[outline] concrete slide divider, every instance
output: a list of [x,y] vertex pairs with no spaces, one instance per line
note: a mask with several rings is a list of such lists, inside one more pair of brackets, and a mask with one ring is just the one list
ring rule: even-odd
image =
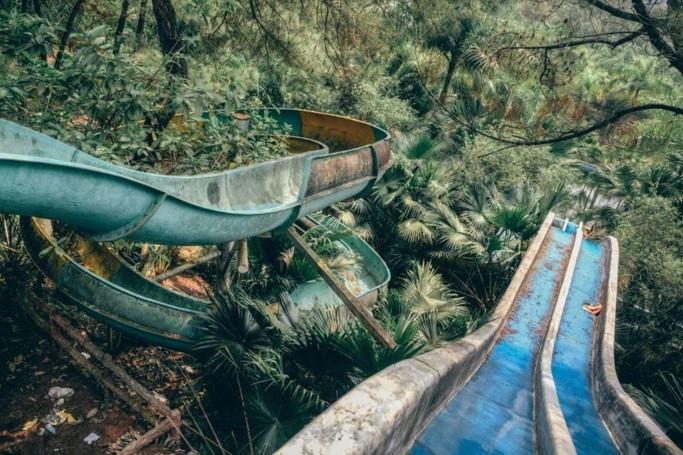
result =
[[479,368],[494,345],[510,313],[516,298],[546,238],[555,217],[554,213],[549,213],[532,242],[506,291],[493,314],[490,321],[466,337],[452,344],[395,364],[363,382],[341,398],[299,432],[278,451],[279,455],[401,453],[406,451],[422,429]]
[[656,454],[679,455],[683,453],[663,431],[636,403],[623,389],[617,375],[614,360],[615,331],[618,278],[619,248],[616,238],[608,237],[610,252],[608,268],[609,277],[603,292],[603,309],[594,338],[592,378],[593,394],[598,410],[623,455],[634,455],[648,453]]
[[537,361],[534,373],[534,419],[536,427],[537,446],[541,454],[558,454],[569,455],[576,454],[576,449],[562,411],[552,371],[552,363],[556,339],[559,333],[560,327],[582,244],[583,236],[583,226],[579,225],[576,231],[572,249],[565,273],[556,301]]

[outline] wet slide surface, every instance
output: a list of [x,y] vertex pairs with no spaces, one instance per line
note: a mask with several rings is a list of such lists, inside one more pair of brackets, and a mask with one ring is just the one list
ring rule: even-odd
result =
[[418,438],[411,450],[411,454],[465,454],[484,453],[529,454],[535,452],[532,392],[533,376],[535,356],[540,347],[556,296],[562,281],[574,238],[573,234],[554,227],[549,233],[529,275],[515,302],[515,307],[499,339],[486,361],[470,380],[429,424]]
[[578,260],[556,342],[553,358],[552,370],[561,408],[578,454],[617,454],[618,452],[602,420],[599,416],[592,397],[590,373],[593,334],[597,318],[581,308],[585,303],[595,305],[601,301],[601,292],[606,276],[605,269],[609,254],[607,244],[590,241],[583,241]]

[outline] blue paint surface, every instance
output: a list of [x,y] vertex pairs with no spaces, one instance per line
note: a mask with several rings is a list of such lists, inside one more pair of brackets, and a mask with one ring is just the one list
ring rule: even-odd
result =
[[418,438],[412,449],[412,454],[470,454],[481,453],[504,454],[534,454],[534,440],[532,390],[534,358],[540,346],[553,305],[553,298],[561,283],[564,272],[564,266],[569,255],[573,238],[572,234],[553,227],[517,299],[514,309],[500,339],[494,347],[486,361],[474,376],[432,421]]
[[592,398],[590,378],[590,365],[595,317],[582,309],[583,303],[598,304],[600,289],[603,283],[605,261],[608,253],[604,245],[585,240],[582,245],[556,343],[553,359],[552,370],[562,411],[578,454],[618,454],[611,438],[598,414]]

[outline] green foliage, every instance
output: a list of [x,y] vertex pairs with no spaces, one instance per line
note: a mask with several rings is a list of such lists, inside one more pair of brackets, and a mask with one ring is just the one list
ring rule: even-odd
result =
[[680,211],[674,208],[671,202],[662,197],[642,197],[634,200],[629,210],[622,216],[616,233],[621,240],[622,299],[619,315],[620,328],[617,339],[621,348],[619,360],[624,381],[637,384],[654,382],[650,375],[659,370],[680,376],[683,359],[679,347],[682,342],[680,323],[683,317],[683,233],[683,221]]
[[[305,314],[278,320],[263,302],[249,296],[239,288],[229,294],[219,295],[214,299],[214,309],[207,318],[203,328],[205,335],[196,347],[198,354],[208,356],[208,365],[213,369],[212,382],[222,377],[239,391],[239,396],[232,396],[233,406],[242,408],[249,424],[240,429],[243,439],[240,444],[246,446],[252,444],[259,453],[271,453],[297,432],[316,415],[357,383],[394,363],[412,356],[421,351],[424,345],[418,336],[418,327],[414,319],[403,316],[383,320],[398,346],[392,350],[380,345],[358,321],[348,318],[345,309],[317,307]],[[294,316],[294,310],[282,307],[280,311],[288,311]]]
[[683,385],[680,379],[672,373],[659,373],[657,383],[666,394],[661,394],[650,388],[645,388],[641,390],[631,386],[627,388],[628,393],[633,396],[637,403],[651,415],[663,428],[663,429],[671,434],[674,441],[679,441],[683,440]]
[[214,371],[223,371],[231,375],[240,374],[249,353],[269,345],[269,339],[264,328],[259,325],[250,312],[250,298],[243,292],[238,290],[233,294],[219,294],[214,299],[214,311],[207,316],[204,329],[206,334],[196,347],[197,351],[208,351],[211,355],[208,363]]
[[[594,236],[615,233],[621,242],[621,262],[618,365],[620,377],[648,395],[642,401],[663,423],[675,416],[663,404],[677,393],[668,377],[680,377],[683,271],[683,131],[679,116],[653,111],[630,116],[586,136],[541,147],[506,147],[489,136],[511,140],[548,138],[596,122],[623,108],[651,101],[683,106],[680,74],[654,52],[645,36],[616,47],[600,44],[545,50],[532,47],[595,33],[598,25],[613,33],[613,21],[595,21],[604,13],[577,3],[464,1],[332,2],[309,3],[173,0],[190,75],[184,78],[167,75],[151,10],[139,38],[134,31],[139,7],[131,1],[119,54],[114,56],[114,29],[121,5],[115,2],[91,4],[77,17],[59,69],[53,66],[71,4],[43,1],[42,14],[23,14],[17,1],[0,10],[0,115],[44,132],[107,160],[158,173],[192,174],[227,169],[283,156],[286,151],[269,121],[255,121],[247,134],[224,119],[239,107],[288,106],[341,113],[377,123],[391,131],[396,162],[367,198],[339,204],[335,217],[376,248],[393,270],[390,291],[372,310],[400,344],[396,350],[386,350],[341,311],[318,309],[304,317],[279,301],[279,295],[318,275],[282,238],[249,239],[250,268],[232,294],[217,296],[200,351],[209,354],[208,366],[220,376],[228,404],[241,411],[226,417],[241,451],[253,443],[257,452],[270,453],[306,422],[360,380],[394,362],[458,338],[486,321],[545,214],[551,209],[591,224]],[[342,227],[312,230],[305,237],[340,277],[360,267],[353,255],[335,241],[346,229]],[[18,241],[14,219],[10,217],[11,242],[0,246],[0,282],[6,286],[27,273],[23,259],[15,253]],[[668,40],[679,40],[676,16],[658,18]],[[149,263],[169,263],[172,250],[151,247]],[[660,2],[652,14],[658,14],[676,2]],[[130,252],[139,247],[115,246]]]

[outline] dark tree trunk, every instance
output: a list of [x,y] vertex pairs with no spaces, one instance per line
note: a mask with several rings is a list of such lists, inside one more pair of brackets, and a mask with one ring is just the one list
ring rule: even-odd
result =
[[24,13],[28,13],[29,9],[29,0],[21,0],[21,12]]
[[449,52],[448,57],[448,64],[446,74],[444,80],[443,85],[438,98],[440,103],[444,103],[448,94],[452,78],[456,67],[457,61],[456,56]]
[[115,32],[114,41],[114,47],[113,51],[116,56],[119,52],[122,41],[122,37],[125,26],[126,23],[129,5],[129,0],[122,0],[121,9],[116,28]]
[[63,33],[60,41],[60,45],[55,61],[54,67],[58,70],[61,66],[63,56],[70,34],[72,33],[75,22],[77,16],[81,10],[84,0],[76,0],[72,8],[69,16],[67,22],[65,29]]
[[153,10],[156,20],[161,50],[168,60],[166,67],[168,73],[174,76],[186,77],[188,74],[188,69],[187,62],[182,52],[183,45],[182,40],[178,31],[175,11],[173,6],[171,0],[152,0]]
[[139,49],[142,43],[143,36],[145,25],[146,14],[147,6],[147,0],[140,0],[138,20],[137,23],[135,35],[135,50]]
[[[33,0],[33,6],[34,14],[38,16],[42,16],[42,11],[41,4],[40,0]],[[40,52],[40,57],[42,61],[47,62],[48,58],[47,54],[47,50],[43,47]],[[28,9],[28,4],[27,7]]]

